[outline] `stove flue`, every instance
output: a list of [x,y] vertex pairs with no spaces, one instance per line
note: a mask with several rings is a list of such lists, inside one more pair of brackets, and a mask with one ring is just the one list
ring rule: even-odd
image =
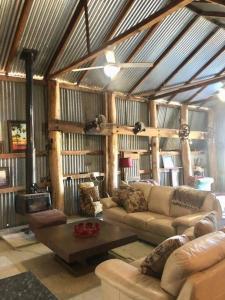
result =
[[39,192],[37,184],[36,173],[36,153],[34,137],[34,115],[33,84],[33,63],[37,55],[37,51],[33,49],[23,49],[20,58],[25,61],[26,79],[26,121],[27,137],[26,160],[26,194],[18,194],[15,199],[16,205],[16,212],[22,214],[40,211],[41,210],[47,210],[51,205],[51,200],[49,192]]

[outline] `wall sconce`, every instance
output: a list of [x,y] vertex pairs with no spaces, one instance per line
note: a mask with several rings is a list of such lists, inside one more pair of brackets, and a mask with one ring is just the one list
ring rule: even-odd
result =
[[145,127],[144,123],[142,122],[138,122],[140,121],[136,122],[134,128],[133,129],[133,133],[136,134],[138,133],[146,130]]
[[128,168],[132,168],[133,164],[132,160],[131,158],[127,158],[121,157],[119,160],[119,166],[121,169],[121,179],[127,182],[127,177],[125,173],[125,170],[123,169]]

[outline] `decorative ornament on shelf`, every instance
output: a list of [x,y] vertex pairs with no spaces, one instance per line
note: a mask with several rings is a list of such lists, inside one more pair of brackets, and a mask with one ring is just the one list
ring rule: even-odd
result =
[[139,122],[136,122],[133,129],[133,133],[136,134],[140,132],[146,131],[145,126],[143,122],[137,121]]
[[190,131],[190,126],[187,124],[183,124],[180,126],[179,133],[179,137],[181,140],[185,140],[189,139]]

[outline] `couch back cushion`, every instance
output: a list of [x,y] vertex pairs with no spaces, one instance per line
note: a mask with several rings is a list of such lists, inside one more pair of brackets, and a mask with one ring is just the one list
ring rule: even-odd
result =
[[170,294],[176,297],[179,293],[183,285],[189,276],[193,274],[204,270],[225,259],[225,235],[222,231],[218,231],[200,237],[186,244],[173,252],[167,261],[164,269],[161,281],[161,287]]
[[170,212],[170,203],[174,192],[174,188],[166,186],[153,186],[151,189],[151,191],[148,200],[148,207],[149,211],[164,215],[169,216]]
[[130,186],[136,189],[137,189],[141,190],[144,194],[144,196],[147,202],[147,198],[148,199],[151,189],[154,186],[150,183],[142,182],[132,182],[134,183],[130,183]]

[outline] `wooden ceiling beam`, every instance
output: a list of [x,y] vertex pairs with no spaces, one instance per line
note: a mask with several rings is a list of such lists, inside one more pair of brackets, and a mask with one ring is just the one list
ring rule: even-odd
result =
[[151,90],[140,93],[134,94],[136,95],[144,97],[148,97],[149,100],[159,99],[161,98],[170,96],[176,93],[179,93],[209,85],[215,83],[222,81],[225,81],[225,74],[220,73],[222,74],[220,75],[216,75],[215,77],[207,79],[200,80],[187,84],[180,85],[180,84],[166,88],[161,90],[156,93],[156,90]]
[[208,0],[212,3],[218,4],[224,6],[225,6],[225,4],[224,0]]
[[199,17],[197,16],[196,15],[178,35],[174,40],[166,49],[154,63],[153,67],[150,67],[143,75],[134,85],[130,90],[128,93],[130,94],[134,93],[133,92],[141,83],[145,81],[145,80],[148,76],[166,56],[177,44],[181,39],[190,29],[195,23]]
[[99,48],[88,55],[82,57],[76,61],[65,67],[53,73],[50,77],[54,78],[62,74],[69,72],[78,67],[86,63],[95,58],[102,53],[109,47],[115,46],[130,38],[139,33],[151,27],[165,18],[169,15],[178,10],[190,4],[194,0],[173,0],[172,2],[152,15],[151,15],[137,24],[116,37],[105,43]]
[[204,17],[208,19],[213,23],[218,26],[224,28],[224,27],[223,23],[219,22],[220,21],[215,18],[213,18],[209,16],[207,16],[207,12],[204,11],[200,9],[196,6],[192,5],[194,4],[189,4],[188,7],[190,9],[196,13],[200,16]]
[[[192,100],[206,88],[208,86],[203,86],[200,90],[195,93],[192,97],[185,101],[186,105],[187,104],[191,103]],[[223,68],[222,71],[221,71],[216,75],[219,76],[225,72],[225,68]],[[215,75],[214,79],[216,77]],[[208,99],[207,97],[206,101]]]
[[88,0],[84,0],[84,4],[85,20],[86,36],[87,49],[87,53],[90,54],[91,49],[90,42],[89,24],[88,9]]
[[79,21],[81,17],[84,10],[84,6],[85,2],[82,0],[80,0],[71,19],[67,28],[59,44],[54,53],[50,62],[47,70],[45,75],[47,78],[52,69],[58,60],[60,56],[63,52],[66,46],[66,44],[68,40],[71,35],[73,30]]
[[[134,2],[134,0],[128,0],[126,3],[126,4],[118,16],[115,20],[112,26],[110,31],[107,35],[104,40],[104,43],[111,39],[115,33],[125,16],[129,11]],[[87,75],[89,71],[87,70],[83,72],[82,73],[80,77],[77,81],[78,86],[79,85],[86,75]],[[94,59],[89,63],[92,65],[94,63],[95,59]]]
[[33,2],[33,0],[25,0],[20,17],[18,23],[14,38],[10,49],[8,58],[6,64],[5,68],[5,72],[7,73],[10,71],[10,67],[14,58],[15,58],[16,54],[17,54],[18,46],[21,40],[29,15]]
[[157,90],[158,91],[160,91],[181,69],[197,54],[211,38],[217,33],[219,29],[217,28],[216,28],[212,30],[210,34],[206,36],[200,44],[196,47],[194,49],[183,61],[173,72],[169,75],[159,87]]
[[[214,61],[224,52],[225,52],[225,46],[223,46],[215,55],[208,60],[208,62],[206,62],[192,77],[185,83],[187,84],[191,83],[194,80],[207,68],[210,64]],[[170,102],[176,95],[176,94],[172,96],[171,97],[168,101]],[[189,98],[188,100],[190,100]]]

